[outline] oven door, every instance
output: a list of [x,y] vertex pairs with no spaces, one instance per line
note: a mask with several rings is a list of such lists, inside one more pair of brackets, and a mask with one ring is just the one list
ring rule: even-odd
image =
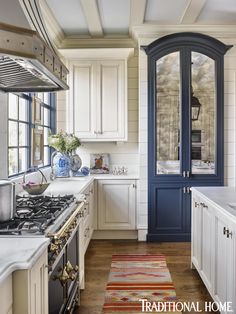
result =
[[66,301],[66,293],[65,288],[61,283],[59,279],[61,275],[64,268],[65,262],[65,256],[64,253],[56,266],[53,271],[49,279],[49,314],[57,314],[62,313],[65,307]]

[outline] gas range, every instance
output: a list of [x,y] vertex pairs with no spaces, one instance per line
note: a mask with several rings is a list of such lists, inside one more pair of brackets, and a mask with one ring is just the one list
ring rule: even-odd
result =
[[15,219],[0,223],[0,235],[29,235],[31,236],[36,235],[47,235],[48,232],[52,232],[56,230],[66,217],[76,205],[75,197],[73,195],[55,196],[47,196],[42,195],[38,196],[16,196],[16,210]]

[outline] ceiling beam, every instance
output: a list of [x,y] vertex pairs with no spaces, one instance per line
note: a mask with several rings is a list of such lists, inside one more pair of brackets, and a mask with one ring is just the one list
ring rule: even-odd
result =
[[207,1],[208,0],[189,0],[182,16],[180,20],[180,24],[194,24],[197,20],[201,12]]
[[132,34],[132,28],[133,26],[142,25],[144,21],[146,8],[147,0],[131,0],[130,13],[130,17],[129,32],[131,36]]
[[81,4],[85,17],[87,21],[89,32],[92,37],[102,37],[103,35],[103,31],[100,16],[96,0],[80,0]]

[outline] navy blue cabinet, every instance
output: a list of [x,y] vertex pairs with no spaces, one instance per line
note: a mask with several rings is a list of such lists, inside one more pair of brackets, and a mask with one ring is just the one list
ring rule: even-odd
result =
[[148,232],[147,241],[190,241],[191,219],[191,186],[223,185],[224,175],[224,124],[223,108],[224,84],[223,74],[224,64],[224,55],[230,47],[211,37],[196,33],[178,33],[163,37],[155,41],[148,46],[142,47],[148,55]]

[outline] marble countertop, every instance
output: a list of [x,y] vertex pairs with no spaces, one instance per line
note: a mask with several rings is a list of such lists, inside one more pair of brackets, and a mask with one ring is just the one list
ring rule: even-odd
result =
[[49,239],[44,237],[18,237],[13,236],[9,237],[3,235],[0,239],[0,283],[6,278],[13,272],[20,269],[30,269],[46,249],[49,243]]
[[[36,236],[32,237],[12,236],[0,236],[0,283],[9,275],[13,272],[19,269],[30,269],[34,264],[49,244],[49,239],[44,237]],[[83,192],[95,179],[117,179],[121,180],[130,179],[139,179],[137,174],[120,175],[106,174],[96,174],[82,177],[58,178],[51,182],[50,186],[48,188],[44,193],[45,195],[72,194],[76,196]],[[25,195],[25,192],[20,193]]]
[[83,192],[89,185],[91,183],[95,180],[109,180],[113,179],[118,180],[131,180],[138,179],[138,175],[136,174],[121,175],[105,174],[97,174],[95,175],[91,175],[83,177],[56,178],[54,181],[52,181],[50,185],[44,193],[46,195],[70,194],[74,194],[76,196]]
[[[213,203],[218,207],[224,210],[230,218],[234,218],[236,222],[236,188],[234,187],[226,187],[220,186],[222,187],[192,187],[191,190],[196,192],[204,196],[208,201]],[[235,205],[235,209],[230,206]]]

